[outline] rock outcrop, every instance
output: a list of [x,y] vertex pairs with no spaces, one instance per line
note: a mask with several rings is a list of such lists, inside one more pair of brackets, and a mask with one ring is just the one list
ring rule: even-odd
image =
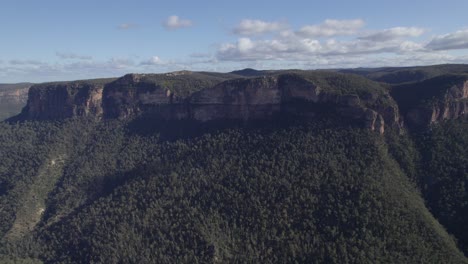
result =
[[[374,94],[361,99],[358,95],[348,94],[341,95],[323,90],[321,87],[297,75],[291,74],[227,81],[210,89],[202,90],[191,97],[188,104],[191,111],[191,118],[200,121],[207,121],[219,119],[234,119],[249,120],[273,118],[277,114],[287,114],[295,116],[310,117],[327,112],[333,112],[345,117],[361,122],[367,128],[383,133],[385,124],[383,115],[369,107],[376,102],[378,96],[385,96]],[[387,120],[390,125],[395,122],[395,116]],[[395,107],[393,113],[398,113],[398,109],[394,105],[389,108]]]
[[69,83],[58,83],[35,85],[30,88],[27,105],[23,110],[21,114],[23,118],[43,120],[52,119],[63,119],[78,116],[94,116],[99,118],[103,115],[102,100],[102,96],[104,88],[104,84],[96,84],[84,82],[71,82]]
[[[128,119],[149,111],[157,112],[161,118],[168,119],[182,119],[188,116],[182,111],[177,111],[184,103],[185,96],[179,96],[166,85],[148,81],[145,81],[145,75],[141,74],[128,74],[107,85],[103,97],[103,107],[105,110],[105,118],[109,118]],[[173,74],[166,77],[173,77],[178,76],[178,74]]]
[[[220,120],[235,120],[250,121],[272,119],[279,115],[296,116],[303,118],[313,118],[318,115],[332,113],[343,117],[379,133],[384,133],[386,126],[401,127],[398,107],[385,89],[373,83],[371,87],[354,87],[348,90],[331,89],[333,85],[324,81],[315,81],[299,74],[289,73],[258,77],[223,80],[219,76],[203,75],[196,76],[190,72],[180,72],[176,74],[155,75],[129,74],[121,78],[105,83],[97,83],[90,81],[45,84],[33,86],[29,92],[28,106],[23,109],[22,117],[28,119],[61,119],[79,116],[91,116],[108,119],[131,119],[143,114],[150,114],[157,119],[166,120],[190,120],[200,122]],[[339,76],[346,83],[347,77]]]
[[361,123],[364,127],[383,133],[386,125],[398,125],[398,109],[396,104],[379,105],[378,101],[384,97],[391,103],[390,95],[378,91],[369,91],[360,96],[353,94],[341,94],[327,90],[300,75],[294,74],[284,74],[251,78],[234,79],[225,81],[205,81],[201,83],[199,79],[189,80],[197,85],[198,89],[184,94],[177,85],[187,85],[186,81],[179,83],[181,74],[185,77],[191,72],[182,72],[177,74],[167,74],[159,77],[158,81],[150,81],[155,77],[141,74],[130,74],[104,85],[91,85],[87,83],[74,83],[43,86],[36,86],[31,89],[29,102],[24,114],[31,119],[52,119],[91,115],[100,118],[130,119],[143,114],[150,114],[157,119],[166,120],[190,120],[202,122],[218,120],[237,120],[248,121],[274,118],[278,115],[290,115],[308,118],[312,118],[318,114],[334,113]]
[[24,104],[27,102],[28,96],[28,91],[31,85],[25,83],[24,87],[12,89],[2,90],[0,90],[0,103],[9,103]]
[[0,121],[10,117],[16,115],[21,112],[21,110],[26,104],[28,96],[28,90],[32,84],[28,83],[20,83],[16,84],[0,84]]
[[422,127],[443,121],[443,120],[468,118],[468,81],[464,80],[460,80],[447,88],[442,88],[439,96],[430,98],[426,98],[417,102],[410,106],[405,114],[405,119],[408,125],[414,127]]

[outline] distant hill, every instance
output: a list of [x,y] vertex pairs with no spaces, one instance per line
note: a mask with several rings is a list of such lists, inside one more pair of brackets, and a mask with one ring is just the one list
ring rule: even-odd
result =
[[257,70],[250,68],[245,68],[247,69],[238,70],[230,72],[230,73],[241,76],[248,77],[261,76],[266,74],[264,73],[266,72]]
[[408,67],[395,67],[373,68],[366,68],[346,69],[338,70],[339,72],[350,73],[360,75],[376,81],[394,84],[399,84],[404,83],[421,81],[441,75],[445,74],[468,73],[468,65],[464,64],[445,64],[443,65],[424,66]]

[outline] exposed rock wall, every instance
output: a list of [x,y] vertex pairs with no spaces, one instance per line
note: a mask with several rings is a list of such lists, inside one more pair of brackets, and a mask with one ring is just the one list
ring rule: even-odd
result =
[[407,123],[411,126],[425,126],[429,124],[436,123],[445,120],[451,119],[468,118],[468,81],[464,81],[464,82],[454,85],[446,91],[443,97],[436,101],[435,101],[428,105],[418,105],[410,109],[406,115]]
[[[178,120],[189,119],[203,122],[222,119],[249,120],[270,119],[279,114],[285,113],[299,116],[312,117],[319,112],[333,111],[341,115],[358,121],[370,129],[383,133],[385,124],[385,117],[390,116],[387,122],[390,124],[395,123],[398,118],[398,110],[395,104],[387,107],[390,114],[371,109],[370,105],[375,104],[379,96],[389,96],[370,93],[367,97],[361,98],[356,95],[338,95],[324,91],[318,86],[313,83],[293,74],[287,74],[276,76],[269,76],[247,79],[236,79],[223,82],[210,88],[203,89],[186,97],[180,97],[164,87],[141,82],[138,75],[127,75],[117,81],[107,85],[104,91],[103,101],[104,117],[126,119],[144,113],[149,113],[164,120]],[[306,105],[310,107],[297,107]]]
[[77,116],[94,116],[99,118],[103,115],[102,100],[102,94],[104,89],[104,85],[98,85],[75,83],[66,83],[62,84],[51,84],[44,87],[44,85],[38,85],[30,88],[29,93],[27,106],[23,109],[22,116],[28,119],[37,119],[41,120],[50,119],[60,119],[69,118]]
[[185,98],[178,97],[168,89],[156,84],[141,81],[141,75],[135,74],[129,74],[107,85],[103,95],[103,107],[105,110],[105,118],[115,118],[124,119],[132,117],[148,111],[154,111],[158,109],[161,111],[161,118],[172,119],[182,119],[187,117],[186,114],[181,112],[182,116],[178,116],[178,112],[173,109],[182,107]]
[[27,87],[15,89],[3,91],[0,90],[0,103],[11,103],[24,104],[27,102],[28,96],[28,92],[30,85],[25,86]]
[[13,116],[18,115],[26,104],[28,96],[28,91],[31,84],[27,83],[21,83],[19,84],[0,84],[0,121],[2,121]]
[[60,119],[78,116],[94,116],[98,118],[108,118],[129,119],[145,113],[153,115],[163,120],[194,120],[202,122],[221,119],[250,120],[269,119],[273,118],[278,114],[286,114],[310,118],[323,113],[332,112],[359,123],[363,126],[383,134],[386,126],[393,126],[400,127],[398,107],[389,94],[381,91],[371,91],[359,96],[355,94],[341,94],[323,89],[315,83],[295,74],[286,74],[245,79],[237,79],[225,81],[185,96],[180,96],[171,90],[159,84],[142,81],[142,75],[130,74],[104,85],[76,82],[33,86],[30,90],[28,104],[23,111],[23,117],[29,119]]

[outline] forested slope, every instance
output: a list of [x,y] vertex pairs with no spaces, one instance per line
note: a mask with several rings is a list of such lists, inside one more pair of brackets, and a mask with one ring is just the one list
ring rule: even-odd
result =
[[[190,72],[186,71],[161,74],[129,74],[117,79],[65,82],[35,85],[30,90],[28,104],[20,115],[0,123],[0,262],[13,263],[468,263],[468,189],[468,79],[464,65],[441,65],[433,67],[358,69],[359,76],[334,72],[290,70],[278,71],[258,71],[251,69],[229,73]],[[389,83],[377,83],[361,76]]]
[[[98,122],[86,119],[78,119],[61,122],[30,122],[14,125],[2,124],[2,175],[2,213],[3,253],[6,259],[39,259],[47,263],[132,262],[146,263],[157,262],[310,262],[368,263],[385,262],[461,263],[466,261],[452,238],[427,209],[417,187],[389,153],[384,137],[330,116],[313,122],[294,122],[258,125],[246,125],[219,130],[215,128],[201,135],[167,140],[156,130],[144,133],[122,121]],[[41,209],[40,218],[30,217]],[[42,177],[44,169],[49,177]],[[17,156],[10,156],[16,150]]]

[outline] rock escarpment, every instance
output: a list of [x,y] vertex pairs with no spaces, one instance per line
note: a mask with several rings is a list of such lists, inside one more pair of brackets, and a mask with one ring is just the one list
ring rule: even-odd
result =
[[431,124],[440,122],[444,120],[455,119],[461,119],[468,118],[468,76],[462,75],[444,75],[419,83],[399,86],[395,87],[394,96],[401,106],[403,115],[408,126],[413,127],[424,127]]
[[[31,84],[25,84],[23,85],[19,84],[14,86],[16,86],[17,87],[10,88],[6,85],[2,85],[7,87],[4,88],[6,89],[0,89],[0,104],[9,103],[21,104],[25,104],[27,102],[28,96],[28,91],[31,86]],[[2,88],[2,86],[0,83],[0,88]]]
[[416,125],[423,125],[429,123],[436,123],[445,120],[451,119],[466,118],[468,113],[468,81],[453,86],[447,90],[442,100],[434,102],[429,106],[420,106],[412,109],[408,112],[407,117],[408,121]]
[[28,96],[28,92],[29,88],[32,84],[28,83],[18,83],[16,84],[0,84],[0,121],[11,117],[16,115],[21,112],[22,109],[26,104]]
[[106,81],[93,83],[84,81],[82,82],[78,81],[76,82],[43,84],[32,86],[29,91],[27,106],[23,110],[21,114],[22,118],[42,120],[55,119],[62,119],[80,116],[94,116],[99,118],[103,115],[102,100],[102,94],[104,89],[104,85]]
[[[191,118],[200,121],[207,121],[219,119],[239,119],[244,120],[267,119],[273,118],[277,114],[286,114],[295,116],[312,118],[318,114],[333,112],[361,123],[364,127],[384,133],[386,116],[388,124],[397,126],[398,116],[391,116],[383,112],[379,113],[379,107],[374,107],[380,96],[387,96],[376,91],[370,91],[361,97],[355,94],[338,94],[327,90],[301,76],[293,74],[284,74],[277,76],[261,77],[250,79],[241,79],[224,82],[212,88],[193,94],[189,101]],[[395,104],[387,106],[397,115],[398,111]]]
[[[130,74],[116,80],[105,83],[88,81],[38,85],[31,88],[27,105],[22,114],[23,118],[32,119],[60,119],[78,116],[94,116],[98,118],[107,118],[130,119],[143,114],[149,114],[160,120],[189,120],[201,122],[220,120],[240,120],[244,121],[269,120],[279,115],[285,115],[312,118],[320,114],[333,113],[352,120],[370,129],[383,133],[386,126],[399,127],[398,107],[384,88],[377,86],[369,86],[370,81],[362,82],[362,86],[356,86],[350,78],[358,78],[359,83],[365,78],[348,76],[336,73],[323,79],[320,73],[309,75],[287,73],[251,78],[232,78],[224,76],[202,74],[196,75],[188,71],[161,75]],[[341,80],[339,85],[347,88],[341,91],[332,81],[335,75]]]

